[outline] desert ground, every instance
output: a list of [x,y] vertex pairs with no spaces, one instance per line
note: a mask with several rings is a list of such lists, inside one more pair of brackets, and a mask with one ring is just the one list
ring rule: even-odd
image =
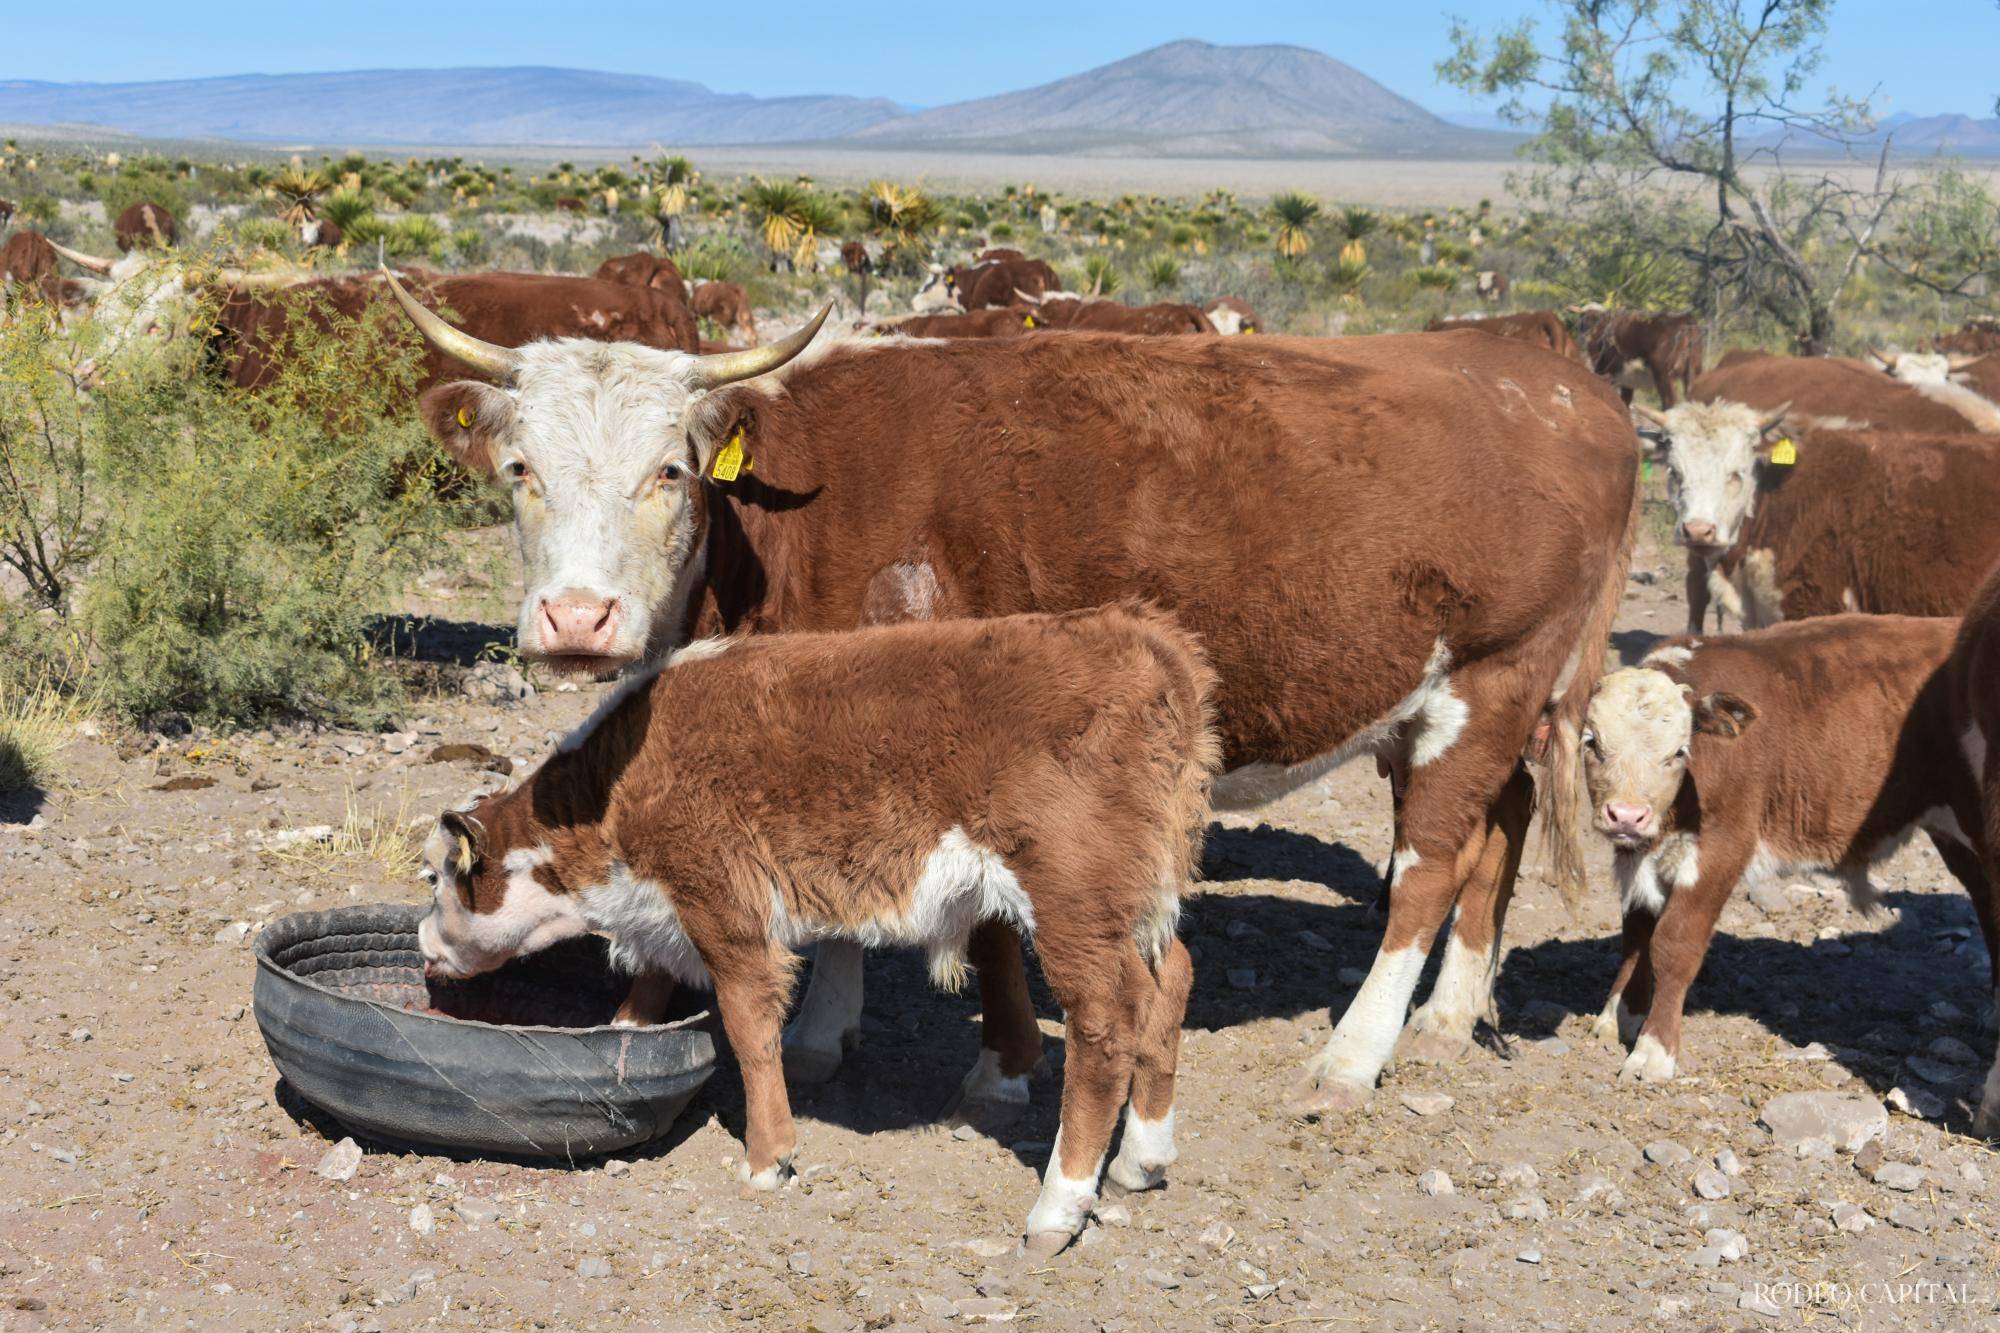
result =
[[[1986,960],[1970,906],[1927,845],[1912,845],[1876,873],[1884,911],[1860,916],[1831,884],[1779,880],[1733,901],[1691,1001],[1680,1077],[1663,1085],[1620,1085],[1620,1053],[1589,1035],[1616,961],[1616,903],[1600,850],[1588,909],[1574,921],[1531,864],[1509,923],[1496,1029],[1453,1065],[1398,1064],[1364,1112],[1325,1124],[1288,1119],[1281,1095],[1355,990],[1381,933],[1373,907],[1389,836],[1386,788],[1364,762],[1252,815],[1218,820],[1181,928],[1198,959],[1178,1096],[1181,1158],[1161,1192],[1102,1201],[1095,1225],[1053,1261],[1023,1255],[1016,1239],[1056,1128],[1059,1078],[1041,1077],[1026,1116],[994,1133],[939,1126],[938,1116],[978,1047],[974,996],[933,991],[913,955],[871,954],[864,1043],[827,1087],[795,1090],[800,1176],[779,1194],[750,1195],[734,1182],[742,1097],[728,1058],[668,1139],[623,1159],[547,1165],[412,1153],[369,1142],[347,1179],[318,1169],[344,1130],[281,1087],[249,1010],[255,931],[288,912],[423,895],[401,856],[402,829],[495,777],[473,761],[426,762],[439,745],[472,745],[526,764],[590,709],[606,687],[543,687],[517,703],[496,700],[509,672],[465,665],[507,619],[507,574],[490,586],[429,587],[421,609],[451,622],[418,638],[434,687],[396,732],[104,733],[71,746],[65,785],[0,821],[0,996],[0,1328],[944,1328],[989,1321],[1047,1329],[1609,1327],[1993,1327],[2000,1310],[2000,1158],[1965,1132],[1992,1044]],[[1892,1099],[1885,1136],[1854,1154],[1791,1144],[1758,1123],[1774,1098],[1795,1091],[1838,1092],[1868,1116]],[[1628,659],[1684,623],[1679,554],[1649,543],[1641,547],[1615,646]],[[1061,1017],[1041,995],[1053,1067],[1061,1062]]]

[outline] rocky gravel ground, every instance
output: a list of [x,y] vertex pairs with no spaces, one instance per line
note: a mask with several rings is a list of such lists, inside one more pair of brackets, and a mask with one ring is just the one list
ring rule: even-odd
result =
[[[778,1195],[748,1195],[734,1183],[742,1098],[727,1062],[667,1140],[626,1158],[550,1166],[416,1154],[358,1140],[281,1088],[248,1009],[255,932],[289,911],[417,897],[405,830],[509,766],[530,762],[597,700],[600,687],[530,693],[510,668],[464,670],[387,736],[327,731],[84,738],[66,754],[67,784],[0,823],[0,1329],[108,1327],[929,1329],[1003,1322],[1054,1329],[1656,1326],[1993,1327],[2000,1310],[2000,1160],[1965,1131],[1993,1041],[1983,947],[1968,903],[1927,846],[1910,846],[1876,875],[1885,910],[1865,918],[1831,884],[1774,882],[1733,901],[1690,1005],[1681,1077],[1665,1085],[1619,1085],[1620,1056],[1587,1032],[1616,964],[1616,901],[1607,881],[1575,922],[1531,869],[1510,921],[1496,1030],[1457,1064],[1395,1066],[1366,1110],[1328,1125],[1287,1119],[1280,1096],[1361,980],[1381,930],[1372,909],[1389,835],[1386,791],[1366,764],[1211,832],[1206,883],[1190,901],[1183,930],[1198,959],[1178,1107],[1182,1156],[1164,1191],[1107,1201],[1079,1243],[1052,1261],[1023,1255],[1016,1240],[1057,1125],[1058,1078],[1040,1078],[1026,1115],[995,1133],[940,1128],[937,1117],[978,1047],[974,998],[932,991],[913,956],[871,955],[865,1041],[831,1085],[797,1092],[801,1176]],[[1676,558],[1642,558],[1617,643],[1629,655],[1683,622]],[[1061,1017],[1042,995],[1053,1065],[1061,1062]]]

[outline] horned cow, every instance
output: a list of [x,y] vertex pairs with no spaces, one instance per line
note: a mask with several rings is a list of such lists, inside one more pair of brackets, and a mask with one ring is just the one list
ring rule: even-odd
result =
[[1471,329],[1544,347],[1579,364],[1590,364],[1559,316],[1553,311],[1543,310],[1480,318],[1441,318],[1432,320],[1424,326],[1426,332]]
[[175,244],[177,239],[177,224],[172,214],[163,206],[148,202],[131,204],[114,220],[114,232],[120,252],[129,252],[137,248],[167,248]]
[[[1866,871],[1916,830],[1925,831],[1972,898],[1991,956],[2000,952],[1977,770],[1960,740],[1965,731],[1947,677],[1958,621],[1887,616],[1835,616],[1715,640],[1671,640],[1636,667],[1603,678],[1585,716],[1585,768],[1595,827],[1614,846],[1614,874],[1624,901],[1624,956],[1596,1029],[1600,1038],[1633,1043],[1620,1077],[1649,1081],[1672,1078],[1679,1068],[1683,1005],[1727,899],[1740,881],[1805,870],[1842,876],[1857,907],[1873,905]],[[1989,1078],[1979,1120],[1991,1132],[2000,1109],[2000,1072]]]
[[1108,1175],[1127,1190],[1157,1187],[1174,1157],[1174,1076],[1192,965],[1174,930],[1180,895],[1196,867],[1216,746],[1205,720],[1207,673],[1191,640],[1159,612],[1108,610],[693,644],[590,723],[520,787],[443,817],[426,851],[435,904],[418,931],[428,971],[468,976],[587,929],[605,932],[625,968],[713,990],[743,1080],[747,1112],[741,1181],[771,1191],[789,1175],[797,1143],[778,1049],[796,946],[829,939],[914,945],[926,951],[934,982],[962,985],[974,928],[1003,920],[1031,940],[1069,1032],[1061,1117],[1040,1198],[1025,1222],[1029,1247],[1050,1254],[1067,1245],[1088,1219],[1119,1112],[1126,1112],[1123,1146]]
[[[1412,1020],[1416,1034],[1458,1053],[1489,1006],[1499,937],[1528,818],[1523,750],[1551,722],[1550,784],[1565,791],[1574,775],[1575,727],[1621,595],[1635,511],[1637,459],[1623,407],[1595,377],[1532,348],[1469,333],[1341,339],[1131,338],[1089,334],[984,340],[875,339],[832,345],[787,367],[818,326],[766,347],[716,358],[559,340],[512,348],[481,344],[396,290],[428,336],[494,379],[436,387],[422,403],[431,432],[468,465],[511,486],[526,576],[519,635],[524,652],[564,670],[605,671],[656,658],[692,636],[1072,609],[1143,595],[1184,621],[1217,669],[1216,712],[1232,802],[1264,800],[1361,753],[1382,755],[1405,784],[1389,925],[1377,962],[1294,1096],[1300,1110],[1328,1112],[1365,1102],[1398,1037],[1429,948],[1456,900],[1460,908],[1430,1004]],[[1040,1045],[1015,939],[1002,928],[976,932],[971,945],[987,1020],[967,1099],[1023,1104]],[[787,1054],[800,1071],[829,1075],[859,1023],[859,952],[822,949]],[[1574,884],[1573,805],[1548,801],[1562,878]]]

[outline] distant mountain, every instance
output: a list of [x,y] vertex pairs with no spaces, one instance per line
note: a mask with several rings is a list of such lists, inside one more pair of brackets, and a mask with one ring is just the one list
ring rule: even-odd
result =
[[1023,91],[954,104],[871,124],[850,134],[850,140],[887,146],[951,147],[1030,152],[1195,156],[1240,155],[1269,157],[1493,155],[1508,150],[1520,137],[1451,125],[1336,59],[1304,48],[1280,45],[1220,46],[1191,40],[1170,43],[1108,65]]
[[207,139],[312,144],[615,145],[797,142],[840,137],[902,113],[893,101],[828,95],[769,98],[717,93],[696,82],[558,68],[522,67],[355,71],[342,73],[236,76],[150,83],[70,84],[0,79],[0,122],[99,124],[151,138]]
[[1885,139],[1890,141],[1892,154],[1900,158],[1938,154],[1976,158],[2000,158],[2000,117],[1982,119],[1960,114],[1915,115],[1900,111],[1883,118],[1871,130],[1844,140],[1797,131],[1765,135],[1755,142],[1794,150],[1844,152],[1851,147],[1855,152],[1878,153]]

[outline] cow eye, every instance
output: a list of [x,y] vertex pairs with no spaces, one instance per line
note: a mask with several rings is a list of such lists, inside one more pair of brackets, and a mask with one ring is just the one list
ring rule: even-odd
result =
[[434,888],[439,884],[439,876],[434,869],[427,867],[421,871],[421,879],[428,885]]
[[1688,746],[1684,745],[1677,749],[1677,750],[1668,762],[1669,764],[1677,762],[1686,762],[1690,757],[1690,750]]
[[1586,750],[1591,756],[1601,758],[1601,751],[1597,737],[1594,732],[1585,732],[1582,737],[1582,743]]
[[683,464],[677,461],[669,461],[660,468],[659,477],[661,483],[666,485],[677,484],[687,476],[687,470]]
[[530,470],[523,460],[515,458],[507,461],[503,466],[503,471],[510,481],[517,483],[526,481],[530,474]]

